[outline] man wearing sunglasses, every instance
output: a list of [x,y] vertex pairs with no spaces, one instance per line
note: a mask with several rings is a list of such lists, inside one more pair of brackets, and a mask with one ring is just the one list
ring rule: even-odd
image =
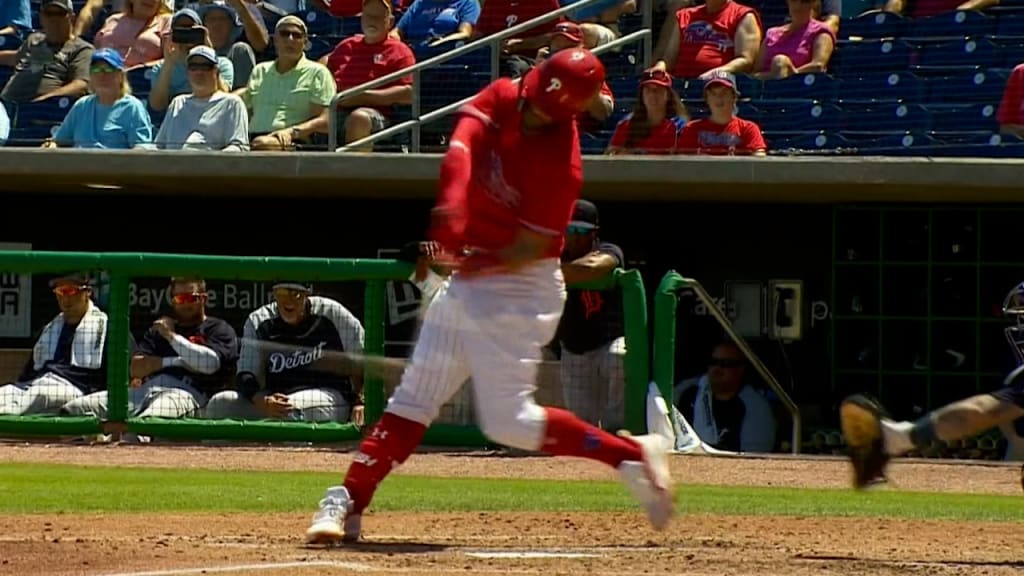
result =
[[273,285],[274,301],[252,312],[244,325],[237,379],[237,389],[221,392],[212,397],[207,405],[206,416],[212,419],[285,419],[344,422],[361,420],[362,402],[362,378],[354,375],[338,373],[327,368],[325,357],[334,352],[362,353],[365,333],[360,321],[340,303],[332,299],[313,295],[311,286],[295,282],[286,282]]
[[64,96],[74,98],[85,94],[88,88],[90,60],[94,46],[74,34],[73,27],[75,16],[71,0],[43,0],[40,5],[40,21],[41,31],[30,34],[17,51],[0,51],[0,66],[14,67],[14,72],[0,94],[0,99],[6,102],[20,103],[45,100]]
[[32,350],[32,354],[17,382],[0,387],[0,415],[56,414],[68,402],[106,387],[107,369],[106,339],[108,322],[107,315],[92,302],[93,282],[86,273],[73,273],[52,280],[50,284],[61,312],[44,327]]
[[[234,373],[238,355],[238,341],[234,330],[225,320],[206,315],[207,291],[203,278],[172,278],[170,288],[172,313],[158,318],[145,333],[135,349],[131,361],[132,388],[129,394],[129,412],[134,417],[180,418],[197,416],[209,396],[225,387]],[[64,408],[69,414],[105,418],[108,410],[108,396],[105,390],[72,401]]]
[[674,402],[678,417],[685,418],[703,442],[715,449],[734,452],[770,452],[774,449],[776,430],[775,417],[768,399],[744,381],[746,361],[738,347],[730,340],[719,344],[713,349],[706,373],[698,377],[684,380],[674,390]]
[[[623,425],[625,383],[624,370],[625,344],[621,292],[617,289],[608,291],[569,289],[565,306],[555,339],[560,349],[560,377],[564,404],[567,408],[589,423],[600,426],[607,430],[618,430]],[[566,234],[565,246],[562,256],[562,271],[566,284],[597,280],[626,265],[621,247],[598,239],[599,217],[597,207],[589,201],[577,200]]]

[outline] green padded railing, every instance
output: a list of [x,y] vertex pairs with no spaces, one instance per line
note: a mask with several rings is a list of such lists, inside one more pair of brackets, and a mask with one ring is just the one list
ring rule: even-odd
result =
[[[361,430],[352,424],[257,420],[253,421],[192,419],[128,418],[128,392],[130,352],[126,346],[110,344],[127,342],[129,331],[129,286],[131,277],[197,275],[211,279],[242,278],[259,281],[271,281],[285,278],[318,281],[365,281],[364,352],[368,355],[384,355],[385,281],[407,279],[413,270],[410,264],[392,260],[219,256],[143,253],[98,253],[23,251],[0,251],[0,270],[24,274],[64,272],[82,270],[104,270],[109,274],[108,341],[108,421],[104,423],[95,418],[0,416],[0,435],[94,435],[122,423],[129,432],[175,439],[216,439],[227,440],[339,442],[359,440]],[[649,370],[646,296],[640,272],[617,270],[601,280],[572,287],[594,289],[622,288],[626,339],[626,427],[639,434],[645,430],[645,401]],[[448,446],[484,446],[490,444],[477,427],[438,423],[430,427],[424,439],[425,444]],[[372,424],[382,415],[385,404],[383,381],[370,370],[364,379],[365,421]]]

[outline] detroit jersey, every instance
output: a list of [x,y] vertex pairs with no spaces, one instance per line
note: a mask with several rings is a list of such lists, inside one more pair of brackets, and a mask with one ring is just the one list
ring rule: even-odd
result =
[[[574,122],[555,124],[534,133],[525,134],[521,128],[523,116],[520,106],[519,86],[509,79],[503,78],[492,83],[462,109],[462,114],[477,119],[486,126],[485,140],[470,149],[472,172],[466,199],[467,222],[464,241],[468,246],[494,252],[513,243],[520,226],[557,238],[543,256],[557,259],[562,251],[565,230],[582,187],[582,167],[577,129]],[[452,146],[465,145],[453,139]]]
[[[328,298],[310,296],[307,305],[307,315],[301,323],[295,326],[288,324],[279,316],[276,302],[268,304],[252,312],[245,323],[238,369],[240,382],[244,392],[256,392],[248,389],[254,376],[265,394],[281,393],[288,394],[308,388],[329,388],[337,390],[350,399],[354,395],[349,377],[315,368],[317,363],[328,351],[361,353],[363,349],[364,330],[358,319],[338,302]],[[272,344],[301,348],[298,350],[276,350]],[[260,346],[265,341],[269,346]]]

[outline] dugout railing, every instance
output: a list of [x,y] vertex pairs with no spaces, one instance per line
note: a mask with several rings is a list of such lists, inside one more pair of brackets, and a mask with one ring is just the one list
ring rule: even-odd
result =
[[672,400],[675,380],[677,313],[680,294],[690,293],[702,303],[720,327],[736,345],[756,372],[778,397],[792,418],[792,432],[791,441],[793,454],[799,454],[801,449],[802,425],[799,408],[782,387],[776,378],[750,347],[742,336],[736,332],[732,324],[698,280],[684,277],[674,271],[669,271],[662,279],[655,294],[654,309],[654,327],[653,360],[654,380],[664,398]]
[[[0,270],[8,274],[63,274],[74,271],[102,272],[105,306],[100,306],[107,314],[108,407],[107,418],[67,416],[0,416],[0,437],[37,436],[84,436],[131,433],[173,440],[227,440],[253,442],[300,442],[339,443],[360,440],[362,432],[355,424],[282,420],[248,420],[193,418],[137,418],[129,416],[130,351],[127,345],[131,328],[130,282],[140,277],[167,278],[178,276],[270,282],[286,279],[318,283],[339,282],[363,282],[362,323],[364,330],[364,353],[367,357],[384,356],[387,282],[408,280],[414,266],[398,260],[215,256],[182,254],[0,251]],[[627,347],[625,359],[626,389],[624,422],[629,431],[641,434],[646,428],[645,402],[650,360],[647,305],[643,281],[638,270],[617,270],[598,281],[572,286],[594,290],[621,290]],[[434,423],[427,432],[423,444],[437,446],[479,447],[492,445],[474,424]],[[385,383],[378,370],[364,368],[365,424],[374,423],[382,414],[387,399]]]

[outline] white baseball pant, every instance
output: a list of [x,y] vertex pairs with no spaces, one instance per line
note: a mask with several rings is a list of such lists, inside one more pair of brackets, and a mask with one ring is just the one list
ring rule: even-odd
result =
[[[129,389],[128,412],[132,417],[147,417],[180,418],[197,416],[201,408],[206,402],[206,397],[188,382],[167,374],[159,374],[147,380],[141,387]],[[64,406],[64,411],[71,415],[80,416],[92,416],[105,420],[108,414],[108,391],[100,391],[76,399]]]
[[[303,421],[322,422],[329,421],[345,423],[349,420],[351,407],[338,390],[326,388],[312,388],[295,392],[287,395],[293,410],[299,412]],[[205,417],[211,419],[226,419],[256,420],[268,418],[252,402],[244,398],[236,391],[229,390],[216,393],[206,405]]]
[[66,379],[56,374],[48,372],[31,381],[11,384],[0,387],[0,415],[12,415],[17,416],[37,414],[57,414],[66,403],[82,396],[82,391]]
[[624,364],[626,350],[624,337],[619,337],[608,344],[582,354],[574,354],[563,347],[561,351],[560,376],[565,407],[589,423],[602,426],[606,430],[614,431],[622,427],[624,422],[625,377]]
[[515,273],[466,278],[456,275],[428,307],[410,363],[385,411],[426,426],[437,418],[440,409],[471,376],[478,422],[483,433],[498,444],[525,450],[539,450],[546,427],[546,412],[534,400],[538,365],[542,357],[541,348],[554,337],[567,294],[558,259],[547,259],[532,264]]

